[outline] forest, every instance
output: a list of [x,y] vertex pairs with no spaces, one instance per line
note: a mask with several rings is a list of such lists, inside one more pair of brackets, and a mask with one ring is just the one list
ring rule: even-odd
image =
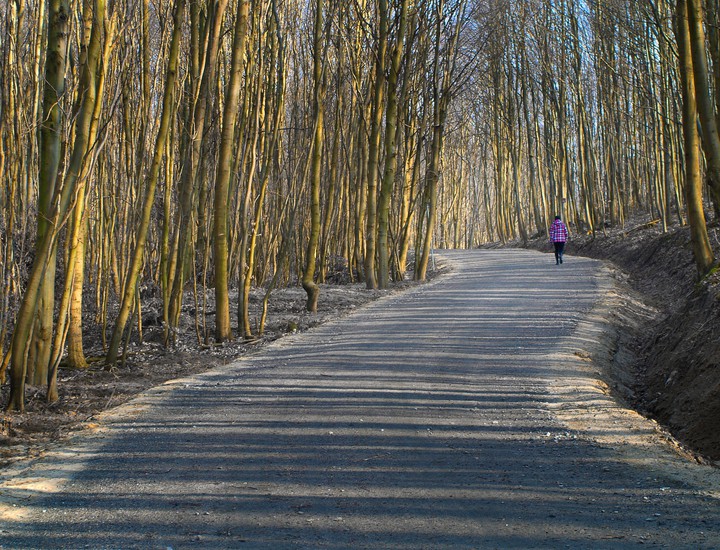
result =
[[58,368],[88,368],[83,327],[99,327],[104,369],[121,362],[128,342],[142,337],[143,304],[148,296],[160,296],[164,345],[175,346],[182,310],[192,304],[198,345],[262,335],[264,319],[252,324],[248,310],[250,289],[263,289],[265,312],[274,288],[302,284],[310,311],[316,311],[322,284],[335,271],[374,290],[407,278],[424,280],[433,248],[473,248],[487,242],[524,242],[545,234],[556,213],[564,216],[573,233],[592,236],[623,225],[635,212],[645,212],[662,227],[688,224],[699,279],[716,266],[706,227],[720,214],[720,39],[717,0],[274,0],[7,0],[0,5],[0,379],[11,386],[7,410],[23,411],[26,385],[45,386],[49,403],[58,399]]

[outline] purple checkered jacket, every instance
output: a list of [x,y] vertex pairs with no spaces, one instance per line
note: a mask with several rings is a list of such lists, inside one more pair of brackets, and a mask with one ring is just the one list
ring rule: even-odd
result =
[[550,228],[549,233],[551,242],[566,242],[568,239],[568,230],[566,225],[560,220],[554,220],[554,221]]

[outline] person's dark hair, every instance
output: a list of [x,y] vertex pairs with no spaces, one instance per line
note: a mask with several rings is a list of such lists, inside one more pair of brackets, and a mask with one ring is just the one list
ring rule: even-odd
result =
[[555,220],[560,220],[561,218],[561,216],[557,215],[555,216]]

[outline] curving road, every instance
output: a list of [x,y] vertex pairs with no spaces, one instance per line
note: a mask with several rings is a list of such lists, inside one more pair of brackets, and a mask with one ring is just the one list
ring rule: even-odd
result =
[[0,533],[1,548],[507,548],[720,548],[720,487],[715,470],[687,463],[651,441],[655,430],[646,422],[622,411],[594,383],[594,369],[585,358],[600,336],[588,321],[611,290],[608,274],[599,262],[574,257],[557,267],[549,255],[519,251],[442,252],[454,273],[403,294],[393,295],[337,321],[279,341],[246,360],[196,378],[177,381],[150,392],[106,419],[103,430],[45,458],[1,487],[6,496]]

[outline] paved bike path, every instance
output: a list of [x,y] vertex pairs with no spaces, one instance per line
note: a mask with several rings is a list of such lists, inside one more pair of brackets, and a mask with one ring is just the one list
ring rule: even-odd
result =
[[[615,405],[600,393],[575,395],[567,387],[595,387],[585,358],[597,334],[583,326],[611,285],[601,262],[571,257],[559,267],[544,253],[504,251],[443,252],[441,257],[452,265],[452,273],[425,286],[380,300],[344,318],[274,343],[250,358],[194,378],[174,382],[147,393],[107,418],[103,430],[39,462],[20,480],[5,485],[16,505],[3,510],[0,535],[1,548],[646,548],[720,548],[720,505],[716,473],[705,467],[688,465],[661,448],[643,448],[636,436],[653,428],[640,420],[608,420]],[[582,408],[591,415],[568,425],[568,414]],[[679,475],[688,468],[695,477]]]

